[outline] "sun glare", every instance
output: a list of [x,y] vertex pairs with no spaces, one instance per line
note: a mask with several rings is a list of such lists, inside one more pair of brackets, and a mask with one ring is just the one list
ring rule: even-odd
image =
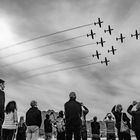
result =
[[13,41],[13,35],[12,31],[10,27],[11,26],[7,24],[9,23],[5,21],[6,20],[0,19],[0,45],[7,45],[12,43]]

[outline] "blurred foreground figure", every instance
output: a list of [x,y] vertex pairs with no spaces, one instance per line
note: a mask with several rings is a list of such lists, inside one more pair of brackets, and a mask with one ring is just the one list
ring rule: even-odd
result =
[[[133,101],[133,103],[128,107],[127,111],[131,116],[132,114],[132,128],[135,133],[137,140],[140,140],[140,102]],[[132,109],[135,105],[136,106],[136,110],[134,111],[132,111]]]
[[0,140],[2,140],[2,126],[4,119],[4,113],[5,99],[5,95],[4,91],[5,85],[5,81],[1,79],[0,80]]
[[39,135],[39,129],[41,125],[42,121],[41,111],[37,108],[37,102],[33,100],[33,102],[32,100],[30,104],[31,108],[27,111],[26,116],[26,120],[27,130],[26,132],[27,136],[26,140],[37,140]]
[[77,101],[76,100],[76,94],[75,92],[71,92],[69,95],[69,99],[70,98],[68,102],[66,102],[64,106],[65,110],[66,127],[66,140],[72,140],[72,136],[74,135],[74,140],[80,140],[80,136],[81,120],[81,115],[82,111],[81,104]]

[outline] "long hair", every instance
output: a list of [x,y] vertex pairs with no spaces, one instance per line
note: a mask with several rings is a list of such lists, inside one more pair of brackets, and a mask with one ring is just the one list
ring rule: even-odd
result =
[[14,101],[10,101],[6,106],[5,112],[7,113],[7,114],[15,111],[16,110],[17,110],[16,102]]
[[24,116],[21,116],[20,119],[19,123],[19,127],[23,127],[22,126],[24,122]]

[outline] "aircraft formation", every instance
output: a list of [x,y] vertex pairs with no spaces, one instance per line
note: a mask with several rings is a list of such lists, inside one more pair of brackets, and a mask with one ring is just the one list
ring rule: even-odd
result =
[[[119,37],[116,37],[116,41],[121,41],[119,42],[124,43],[124,39],[126,39],[125,35],[124,37],[122,33],[120,33]],[[111,28],[111,27],[109,24],[107,29],[104,29],[104,33],[109,33],[109,35],[112,35],[112,31],[115,29]],[[101,28],[102,28],[102,24],[105,22],[103,21],[99,18],[98,18],[97,22],[94,22],[95,27],[97,25]],[[91,29],[89,34],[87,34],[87,37],[91,37],[92,39],[96,39],[95,38],[96,33]],[[104,43],[106,43],[106,41],[102,38],[104,37],[101,37],[99,42],[98,40],[96,43],[98,46],[100,43],[101,47],[104,47]],[[140,34],[137,29],[136,31],[135,29],[135,33],[133,34],[131,34],[132,39],[134,36],[138,41]],[[118,50],[113,46],[110,47],[112,48],[107,51],[109,53],[113,53],[111,54],[115,55],[115,52]],[[101,64],[104,64],[104,62],[107,67],[109,65],[107,64],[111,61],[106,57],[105,56],[104,60],[101,61]],[[91,56],[93,57],[97,57],[97,59],[100,59],[101,53],[98,52],[98,50],[96,50],[96,53]]]

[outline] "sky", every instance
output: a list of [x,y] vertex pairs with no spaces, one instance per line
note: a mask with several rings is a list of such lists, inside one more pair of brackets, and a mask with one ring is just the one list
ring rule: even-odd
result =
[[[139,16],[140,10],[140,0],[91,0],[70,0],[72,1],[64,0],[11,0],[0,0],[0,77],[6,81],[6,86],[5,90],[7,103],[11,100],[15,100],[17,103],[19,116],[24,115],[29,108],[30,100],[37,100],[39,109],[43,111],[50,109],[57,111],[64,110],[64,103],[69,100],[69,93],[72,91],[76,92],[78,101],[83,103],[89,110],[87,117],[87,119],[91,119],[96,115],[100,120],[103,119],[106,114],[111,111],[112,107],[117,104],[123,104],[124,112],[133,100],[139,101],[140,99],[139,93],[140,89],[140,63],[139,46],[140,40],[130,36],[135,33],[136,28],[140,32]],[[113,28],[112,35],[103,32],[109,25]],[[97,49],[102,54],[99,60],[95,57],[91,57],[93,53],[94,55]],[[119,37],[121,32],[125,38],[123,43],[116,41],[116,37]],[[101,29],[97,24],[95,27],[94,23],[100,17],[103,22]],[[103,48],[99,43],[97,46],[96,42],[100,41],[101,36],[106,41]],[[94,39],[85,35],[89,35],[91,28],[96,34]],[[108,52],[111,48],[113,45],[117,50],[114,55]],[[105,57],[110,60],[109,65],[101,64]]]

